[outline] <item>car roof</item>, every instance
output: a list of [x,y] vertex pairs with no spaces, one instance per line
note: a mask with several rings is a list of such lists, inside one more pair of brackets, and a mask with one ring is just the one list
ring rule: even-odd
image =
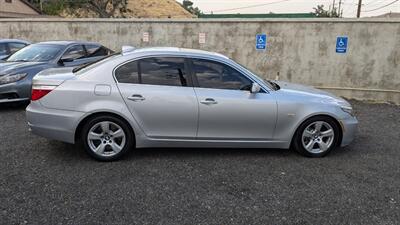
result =
[[85,44],[85,45],[89,44],[98,45],[102,45],[100,44],[95,42],[83,41],[66,41],[62,40],[64,41],[49,41],[39,42],[35,44],[45,44],[58,45],[67,46],[75,44]]
[[205,50],[191,49],[186,48],[170,47],[149,47],[145,48],[140,48],[124,53],[123,51],[123,55],[140,54],[170,54],[175,55],[173,54],[180,55],[186,55],[199,56],[216,57],[220,58],[229,59],[228,57],[219,53],[206,51]]
[[30,42],[24,40],[16,39],[0,39],[0,43],[4,43],[15,42],[27,44],[30,44]]

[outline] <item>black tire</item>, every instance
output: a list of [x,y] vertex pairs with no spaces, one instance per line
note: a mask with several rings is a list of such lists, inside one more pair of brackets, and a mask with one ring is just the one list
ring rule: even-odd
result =
[[[295,134],[293,138],[292,146],[296,151],[304,156],[308,157],[317,158],[326,156],[331,151],[337,146],[340,139],[340,129],[336,121],[335,122],[332,118],[325,116],[315,116],[313,117],[308,119],[300,125]],[[328,149],[321,152],[316,153],[308,151],[303,145],[303,141],[302,139],[304,130],[312,124],[319,121],[321,121],[326,123],[330,125],[333,130],[334,134],[334,135],[332,143]],[[317,142],[316,145],[318,145]]]
[[[134,135],[129,126],[126,122],[122,120],[117,117],[110,115],[102,115],[100,116],[94,117],[88,120],[83,126],[80,138],[82,144],[88,154],[95,159],[101,161],[114,161],[120,159],[124,155],[131,149],[132,149],[135,143]],[[94,126],[101,122],[111,122],[119,126],[123,131],[125,135],[125,143],[123,147],[119,152],[114,155],[107,156],[103,156],[95,153],[91,148],[88,141],[88,133]]]

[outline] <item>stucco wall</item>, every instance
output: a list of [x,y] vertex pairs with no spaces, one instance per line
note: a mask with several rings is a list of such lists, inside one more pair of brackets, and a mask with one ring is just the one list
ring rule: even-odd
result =
[[[34,41],[75,39],[97,41],[115,50],[119,50],[122,45],[131,45],[139,47],[148,46],[172,46],[194,48],[215,51],[229,56],[264,77],[274,79],[279,72],[281,80],[306,84],[328,89],[345,97],[366,100],[395,102],[400,105],[400,20],[374,19],[374,20],[290,19],[244,20],[131,20],[77,19],[73,20],[51,19],[30,19],[24,20],[2,19],[0,23],[0,36],[4,38],[20,38]],[[335,52],[336,36],[349,36],[349,46],[347,54],[339,54]],[[255,37],[256,33],[265,33],[268,37],[267,51],[256,51],[255,46]],[[199,44],[199,35],[202,32],[206,33],[206,44]],[[151,40],[147,43],[142,40],[143,32],[148,32]]]

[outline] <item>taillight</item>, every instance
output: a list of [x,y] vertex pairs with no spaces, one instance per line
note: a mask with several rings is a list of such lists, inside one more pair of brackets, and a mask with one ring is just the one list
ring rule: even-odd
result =
[[54,90],[56,86],[40,85],[35,85],[32,87],[31,100],[34,101],[38,100],[40,99],[49,93],[53,90]]

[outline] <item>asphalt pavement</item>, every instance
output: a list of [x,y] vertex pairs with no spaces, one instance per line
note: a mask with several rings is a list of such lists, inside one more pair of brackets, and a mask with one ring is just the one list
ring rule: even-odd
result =
[[121,161],[106,163],[97,162],[88,157],[80,147],[34,136],[28,132],[23,106],[0,106],[0,224],[52,224],[91,224],[205,224],[386,224],[400,224],[400,107],[387,104],[374,104],[352,101],[360,124],[357,138],[350,146],[336,150],[326,157],[318,159],[305,158],[290,150],[268,149],[154,149],[134,150]]

